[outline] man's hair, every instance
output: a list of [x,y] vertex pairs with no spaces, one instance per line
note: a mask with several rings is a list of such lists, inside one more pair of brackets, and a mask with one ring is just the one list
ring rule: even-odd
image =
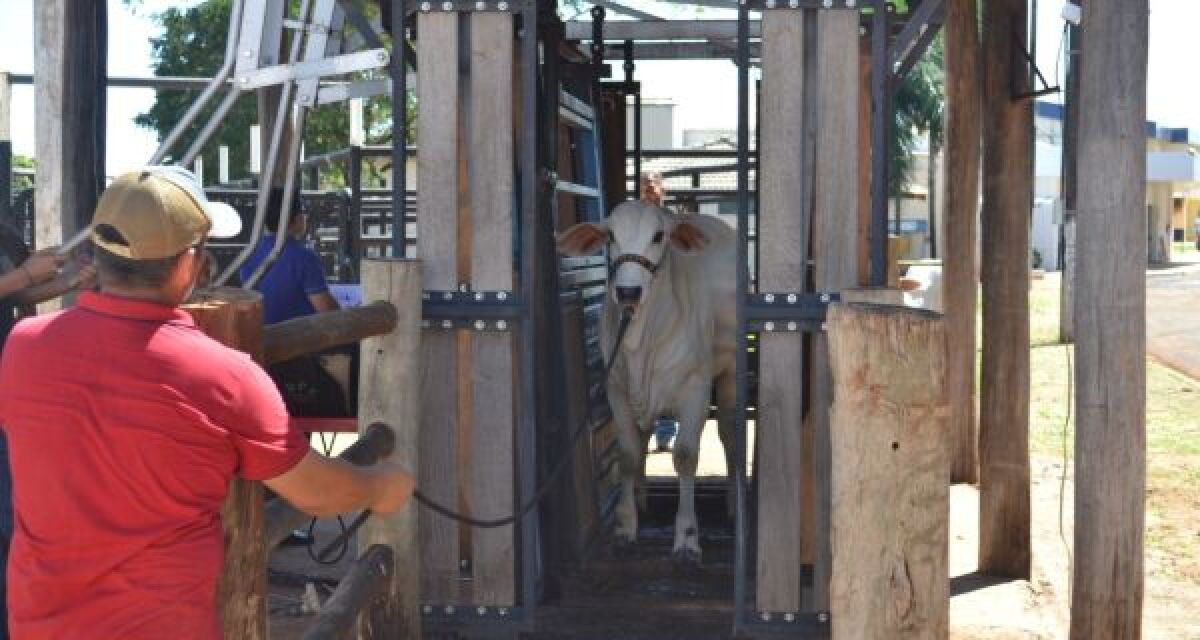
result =
[[[264,220],[266,229],[273,232],[279,232],[284,190],[280,187],[273,187],[270,191]],[[296,219],[296,216],[301,213],[300,202],[300,194],[298,190],[293,193],[291,205],[292,215],[289,219],[289,224]]]
[[[167,280],[179,259],[180,255],[160,259],[136,260],[116,255],[97,245],[93,245],[94,260],[97,271],[101,279],[128,287],[147,288],[156,288],[162,286]],[[95,231],[105,242],[128,246],[128,241],[114,226],[102,224],[96,227]]]

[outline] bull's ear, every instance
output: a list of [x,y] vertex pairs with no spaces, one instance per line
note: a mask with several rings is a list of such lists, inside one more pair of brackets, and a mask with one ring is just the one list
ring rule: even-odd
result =
[[561,253],[571,256],[585,256],[597,254],[606,245],[608,238],[608,233],[607,229],[599,225],[588,223],[581,223],[575,225],[558,235],[556,241],[558,249]]
[[688,253],[698,252],[704,249],[709,243],[709,238],[699,227],[688,222],[679,222],[673,226],[670,235],[670,241],[672,246],[678,250]]

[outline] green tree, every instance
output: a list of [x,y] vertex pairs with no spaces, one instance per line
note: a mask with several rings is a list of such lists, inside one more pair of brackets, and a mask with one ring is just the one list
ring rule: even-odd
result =
[[902,80],[896,92],[894,103],[894,122],[891,145],[889,193],[895,198],[910,184],[913,161],[913,151],[921,135],[928,135],[931,159],[942,146],[945,102],[943,52],[942,39],[939,34],[922,58]]
[[[34,186],[33,181],[28,175],[14,175],[11,187],[11,190],[14,195]],[[34,158],[20,154],[14,154],[12,157],[12,168],[17,169],[34,169],[35,165]]]
[[[151,40],[155,74],[161,76],[212,76],[218,71],[224,58],[232,0],[207,0],[189,8],[170,8],[153,16],[163,30],[162,35]],[[202,155],[206,167],[218,167],[218,146],[228,146],[230,158],[230,178],[235,180],[249,176],[250,126],[258,122],[256,98],[252,92],[239,98],[220,129],[207,144]],[[347,147],[349,143],[349,112],[346,104],[334,104],[314,108],[309,112],[304,131],[305,154],[311,156]],[[195,91],[159,90],[152,108],[134,118],[137,124],[157,131],[161,140],[169,133],[198,95]],[[364,119],[367,144],[381,144],[391,140],[391,106],[389,97],[373,97],[368,102]],[[174,151],[178,156],[212,116],[219,100],[214,99],[186,132],[180,145]],[[339,186],[345,180],[336,166],[322,176],[323,186]],[[415,116],[415,100],[411,94],[406,115],[411,129]],[[126,0],[136,10],[140,4],[137,0]]]

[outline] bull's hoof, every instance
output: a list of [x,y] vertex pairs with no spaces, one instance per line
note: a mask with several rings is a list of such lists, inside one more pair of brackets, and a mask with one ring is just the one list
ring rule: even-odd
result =
[[701,559],[701,553],[698,549],[683,548],[672,551],[672,560],[676,567],[686,570],[694,569],[699,567]]

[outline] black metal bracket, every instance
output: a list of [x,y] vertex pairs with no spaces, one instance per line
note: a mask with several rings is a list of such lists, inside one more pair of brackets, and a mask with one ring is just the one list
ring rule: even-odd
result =
[[[889,49],[888,60],[895,79],[900,79],[907,75],[929,48],[944,23],[945,15],[945,0],[924,0],[911,15]],[[899,86],[899,82],[893,82],[893,91]]]
[[[1018,91],[1021,79],[1014,77],[1011,93],[1013,102],[1021,102],[1047,95],[1062,92],[1061,86],[1049,86],[1039,67],[1033,59],[1021,36],[1016,33],[1012,33],[1014,49],[1021,54],[1029,68],[1034,71],[1043,88],[1030,91]],[[1021,65],[1014,65],[1014,69],[1022,69]]]
[[518,296],[511,291],[425,291],[422,295],[423,302],[422,327],[428,329],[440,329],[444,330],[467,329],[478,331],[512,331],[521,319],[523,309]]
[[420,12],[424,13],[441,12],[504,12],[519,13],[535,5],[535,0],[421,0],[413,3],[408,10],[411,13]]
[[832,293],[771,292],[748,295],[745,300],[745,316],[748,330],[770,332],[807,332],[820,331],[825,320],[828,305],[840,299],[839,293]]
[[746,3],[750,10],[759,11],[766,9],[835,9],[844,10],[848,9],[857,10],[869,4],[871,0],[748,0]]
[[746,619],[738,621],[737,630],[757,638],[768,638],[772,637],[789,638],[801,637],[811,639],[829,638],[831,633],[831,619],[830,612],[758,612],[754,614],[747,613]]
[[459,633],[472,638],[512,638],[519,632],[531,631],[532,622],[530,612],[523,606],[504,607],[488,606],[423,604],[421,609],[422,613],[422,624],[426,633]]

